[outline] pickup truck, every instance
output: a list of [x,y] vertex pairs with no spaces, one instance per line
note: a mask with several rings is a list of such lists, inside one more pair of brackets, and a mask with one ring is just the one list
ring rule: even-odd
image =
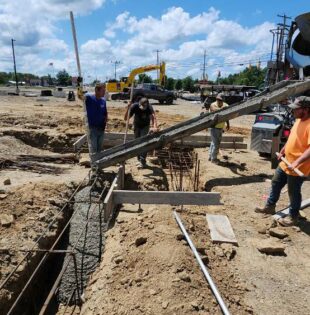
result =
[[[133,100],[136,101],[142,97],[145,97],[149,99],[153,99],[158,100],[160,104],[173,104],[173,102],[176,98],[176,95],[171,91],[166,90],[162,87],[158,85],[149,83],[139,84],[136,88],[133,89]],[[129,99],[130,95],[130,91],[129,89],[128,93],[122,93],[112,94],[111,97],[112,100],[120,99],[124,100],[125,99]]]
[[166,90],[162,87],[158,85],[154,84],[146,83],[145,84],[141,84],[136,87],[133,91],[134,94],[133,97],[134,100],[138,99],[142,97],[146,97],[149,99],[153,99],[158,100],[160,104],[166,103],[167,104],[173,104],[173,100],[177,98],[176,97],[173,92]]

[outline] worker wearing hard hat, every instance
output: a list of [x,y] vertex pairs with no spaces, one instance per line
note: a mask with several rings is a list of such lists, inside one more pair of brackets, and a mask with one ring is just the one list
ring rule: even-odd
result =
[[[220,145],[222,138],[223,129],[225,126],[225,122],[222,122],[217,124],[212,128],[210,128],[211,142],[209,153],[209,159],[212,163],[217,164],[219,163],[218,156]],[[228,104],[223,101],[223,95],[224,94],[220,93],[216,95],[216,101],[211,104],[209,110],[210,112],[214,112],[229,106]],[[226,129],[229,130],[230,126],[229,121],[227,121],[226,124]]]
[[[310,174],[310,97],[303,96],[296,98],[294,103],[287,105],[293,110],[293,114],[296,119],[288,139],[285,145],[281,150],[278,159],[283,158],[275,172],[272,182],[270,194],[264,207],[256,207],[254,212],[266,214],[274,214],[275,212],[276,204],[279,200],[282,188],[287,184],[290,203],[288,216],[279,219],[278,222],[283,226],[289,226],[296,225],[300,217],[299,210],[300,210],[302,198],[301,193],[301,188],[304,181]],[[284,155],[286,159],[283,159]]]

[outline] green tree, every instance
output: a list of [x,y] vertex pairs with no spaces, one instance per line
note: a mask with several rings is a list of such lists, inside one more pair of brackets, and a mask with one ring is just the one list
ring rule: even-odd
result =
[[183,81],[181,79],[177,79],[175,83],[175,89],[179,91],[180,90],[183,88]]
[[153,82],[152,78],[148,75],[144,73],[140,74],[138,76],[138,83],[151,83]]
[[64,70],[58,72],[56,76],[57,80],[57,82],[59,85],[64,86],[70,85],[72,84],[72,80],[71,77],[65,69],[62,69]]
[[49,74],[48,74],[46,79],[48,84],[51,86],[55,84],[56,78],[54,78]]
[[167,80],[165,82],[165,88],[168,90],[174,90],[175,84],[175,79],[171,78],[167,78]]
[[255,66],[253,66],[245,69],[239,73],[235,74],[231,74],[227,76],[229,77],[219,79],[219,84],[228,84],[243,85],[247,85],[254,86],[258,89],[264,82],[265,77],[267,69],[266,68],[262,69],[259,68]]
[[9,79],[10,81],[10,78],[8,74],[9,73],[4,72],[0,72],[0,84],[6,84]]
[[189,76],[183,79],[183,89],[187,91],[190,91],[192,94],[195,90],[194,81],[192,77],[190,76]]

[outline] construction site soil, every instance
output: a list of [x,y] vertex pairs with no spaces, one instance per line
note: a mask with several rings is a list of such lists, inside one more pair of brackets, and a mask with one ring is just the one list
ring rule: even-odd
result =
[[[183,222],[229,309],[232,314],[310,314],[310,306],[308,300],[310,277],[309,221],[303,220],[299,226],[285,229],[287,235],[282,239],[275,238],[269,230],[275,225],[271,218],[254,213],[253,208],[264,203],[268,194],[273,173],[268,160],[249,150],[221,149],[219,166],[208,162],[208,148],[195,149],[200,161],[199,191],[220,192],[222,206],[187,206],[183,208],[160,205],[131,205],[122,206],[114,223],[105,234],[105,244],[100,263],[89,279],[83,296],[84,302],[80,308],[75,308],[74,314],[222,314],[220,309],[198,265],[173,216],[173,210],[177,210]],[[74,189],[89,174],[89,169],[80,165],[72,155],[72,143],[84,133],[82,106],[79,101],[69,102],[65,99],[50,97],[41,102],[39,98],[0,95],[0,268],[0,284],[9,275],[29,249],[46,249],[52,244],[58,232],[73,210],[69,207],[59,216],[59,211]],[[163,169],[155,156],[148,157],[148,169],[137,169],[136,158],[126,161],[125,189],[144,190],[172,190],[173,185],[167,169]],[[165,128],[200,114],[202,105],[177,99],[174,105],[153,104],[161,128]],[[5,314],[40,257],[34,253],[31,260],[20,265],[14,276],[0,292],[0,314]],[[206,219],[206,213],[227,215],[237,238],[239,246],[212,243]],[[120,132],[125,130],[125,123],[122,119],[127,103],[108,101],[109,116],[108,131]],[[243,135],[248,144],[254,115],[232,119],[230,133]],[[284,247],[284,255],[269,255],[261,253],[257,248],[265,242],[270,248]],[[284,189],[277,210],[288,206],[288,193]],[[309,180],[303,186],[303,200],[310,197]],[[36,243],[46,227],[56,218],[56,222],[44,237]],[[309,209],[305,209],[303,215],[309,218]],[[64,314],[64,307],[60,306],[58,314]],[[66,314],[71,314],[74,309],[66,308]],[[115,171],[114,166],[106,171]]]

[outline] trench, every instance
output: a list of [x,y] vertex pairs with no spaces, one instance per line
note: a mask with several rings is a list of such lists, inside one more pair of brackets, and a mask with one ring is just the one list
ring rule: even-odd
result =
[[[76,193],[73,200],[67,204],[65,214],[61,220],[57,222],[58,226],[57,231],[52,237],[42,239],[38,246],[39,250],[30,254],[26,267],[22,275],[19,274],[18,281],[9,281],[5,289],[15,293],[0,306],[1,314],[20,315],[36,315],[44,310],[44,314],[56,314],[60,305],[71,305],[78,306],[81,301],[81,296],[91,273],[96,269],[100,261],[104,247],[104,234],[108,227],[103,221],[103,207],[102,202],[116,174],[110,173],[102,173],[97,176],[95,180],[81,187]],[[60,234],[61,235],[52,252],[48,253],[43,250],[52,248]],[[34,272],[42,260],[44,261],[38,270]],[[18,300],[18,294],[22,294]],[[29,286],[25,284],[29,281]]]
[[82,296],[90,275],[92,274],[99,265],[104,247],[105,240],[104,235],[109,225],[103,221],[103,209],[102,202],[106,194],[115,175],[108,173],[103,173],[96,178],[93,182],[83,188],[76,194],[73,206],[73,215],[65,238],[62,242],[61,249],[65,251],[60,267],[54,275],[51,280],[52,285],[49,294],[45,296],[44,301],[41,301],[40,310],[44,310],[44,314],[52,315],[58,313],[60,305],[63,307],[72,307],[74,309],[81,304]]
[[[74,199],[69,205],[70,211],[66,212],[66,217],[64,221],[61,225],[61,230],[70,220],[70,224],[55,248],[58,252],[50,253],[44,264],[30,285],[12,314],[25,315],[37,315],[44,309],[44,314],[52,315],[59,314],[59,309],[70,307],[74,309],[78,307],[83,299],[83,292],[90,276],[98,266],[100,262],[104,248],[105,240],[105,233],[109,227],[103,220],[103,209],[102,202],[115,176],[113,173],[102,173],[97,176],[95,181],[83,187],[75,194]],[[173,169],[170,165],[170,171],[174,170],[174,178],[176,178],[176,172],[179,172],[179,178],[175,181],[179,183],[182,177],[181,173],[185,175],[184,168],[188,169],[192,169],[194,165],[180,159],[180,153],[177,158],[170,156],[168,160],[170,164],[173,162]],[[162,179],[160,183],[154,182],[155,186],[160,190],[169,190],[168,178],[166,176],[166,171],[161,174]],[[140,187],[140,183],[135,182],[130,173],[126,175],[126,187],[138,189]],[[165,152],[157,153],[161,165],[167,157]],[[42,248],[49,248],[59,233],[51,241]],[[43,257],[44,253],[39,254],[36,263]],[[163,169],[169,170],[167,165]],[[177,168],[175,163],[180,163]],[[188,155],[188,151],[186,151],[186,159]],[[159,188],[164,184],[165,187]]]

